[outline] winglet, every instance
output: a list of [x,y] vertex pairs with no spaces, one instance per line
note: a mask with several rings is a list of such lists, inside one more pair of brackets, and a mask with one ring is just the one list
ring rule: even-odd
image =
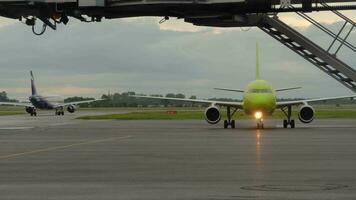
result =
[[259,55],[259,46],[257,42],[256,44],[256,80],[259,80],[260,78],[260,70]]

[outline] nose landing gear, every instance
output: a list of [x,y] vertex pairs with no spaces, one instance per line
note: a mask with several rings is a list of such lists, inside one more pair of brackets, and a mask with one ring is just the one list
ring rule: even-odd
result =
[[261,120],[258,120],[257,125],[257,129],[264,129],[264,126],[263,119],[259,119]]

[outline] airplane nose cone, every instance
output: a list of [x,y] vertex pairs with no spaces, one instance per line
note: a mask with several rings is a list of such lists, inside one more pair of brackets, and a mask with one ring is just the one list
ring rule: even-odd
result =
[[262,102],[261,103],[257,103],[253,105],[253,108],[256,110],[258,110],[264,113],[266,112],[270,112],[268,111],[272,108],[267,104]]
[[267,96],[260,98],[252,98],[247,101],[245,107],[245,112],[248,114],[253,114],[258,111],[258,112],[262,112],[264,115],[272,113],[275,108],[275,102],[274,98]]
[[265,108],[270,107],[270,102],[268,101],[258,100],[260,101],[256,101],[252,104],[254,104],[254,107],[259,108]]

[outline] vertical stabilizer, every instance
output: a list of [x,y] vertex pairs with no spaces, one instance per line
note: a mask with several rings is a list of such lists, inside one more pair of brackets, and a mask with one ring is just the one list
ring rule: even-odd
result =
[[260,70],[259,55],[259,46],[257,42],[256,44],[256,80],[259,80],[260,78]]
[[37,95],[36,87],[35,86],[33,73],[34,72],[30,71],[31,79],[31,89],[32,95]]

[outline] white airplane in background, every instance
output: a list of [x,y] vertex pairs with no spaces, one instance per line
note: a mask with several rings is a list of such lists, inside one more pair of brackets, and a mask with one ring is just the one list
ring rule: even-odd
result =
[[6,105],[21,106],[25,107],[27,113],[28,113],[32,116],[36,116],[37,114],[37,109],[48,110],[55,110],[55,114],[58,115],[64,115],[64,113],[65,107],[69,113],[74,113],[77,109],[77,105],[87,103],[98,101],[100,101],[103,99],[94,100],[76,101],[78,102],[63,103],[53,102],[49,100],[51,97],[42,96],[37,93],[37,90],[35,86],[33,73],[30,70],[31,80],[31,88],[32,94],[28,98],[30,102],[28,103],[24,103],[4,102],[0,102],[0,105]]

